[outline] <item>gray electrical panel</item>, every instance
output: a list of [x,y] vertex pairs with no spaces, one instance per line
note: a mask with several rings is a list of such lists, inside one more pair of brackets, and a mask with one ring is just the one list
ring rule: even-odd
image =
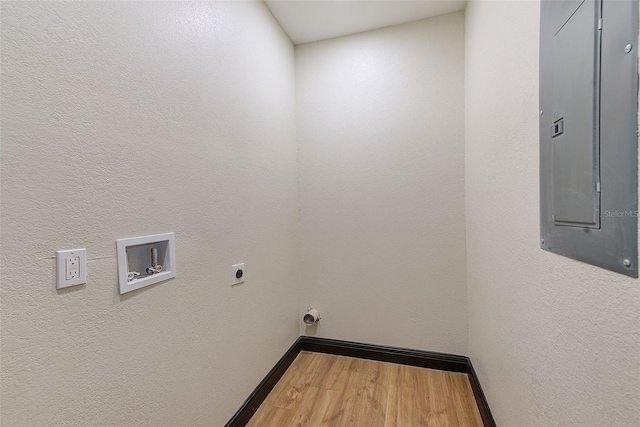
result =
[[540,151],[541,245],[543,249],[638,278],[637,196],[638,126],[638,11],[638,0],[557,0],[541,2],[540,91]]

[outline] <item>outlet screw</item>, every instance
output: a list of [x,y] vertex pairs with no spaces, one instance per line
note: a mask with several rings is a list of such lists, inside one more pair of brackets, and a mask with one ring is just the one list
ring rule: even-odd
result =
[[628,268],[631,267],[631,261],[628,259],[624,259],[623,261],[623,265]]
[[633,47],[632,44],[627,44],[629,45],[626,45],[624,50],[626,54],[630,53]]

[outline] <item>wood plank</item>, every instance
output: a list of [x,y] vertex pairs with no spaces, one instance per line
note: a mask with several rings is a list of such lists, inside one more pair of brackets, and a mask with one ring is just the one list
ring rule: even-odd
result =
[[334,427],[338,426],[379,427],[416,427],[420,426],[437,427],[482,427],[482,422],[467,375],[464,374],[348,357],[306,352],[301,352],[256,413],[249,425],[263,427]]
[[483,426],[482,417],[474,396],[473,391],[468,375],[461,376],[462,380],[465,384],[466,388],[466,393],[459,389],[459,393],[465,396],[465,401],[466,405],[462,410],[468,413],[470,418],[468,421],[470,425]]
[[399,426],[428,426],[427,415],[429,411],[429,398],[428,391],[423,384],[420,374],[420,368],[402,365],[399,367],[398,394],[398,417],[396,423]]
[[315,387],[309,387],[300,403],[299,407],[293,419],[289,425],[289,427],[319,427],[332,400],[334,391]]
[[360,413],[360,407],[363,403],[363,397],[366,377],[363,373],[352,371],[344,371],[348,373],[348,379],[342,401],[340,403],[340,409],[341,415],[337,420],[335,426],[359,426],[365,424],[361,424],[359,419]]
[[293,372],[287,384],[279,392],[275,399],[271,404],[275,406],[287,409],[297,409],[300,402],[305,391],[310,387],[311,381],[315,374],[323,359],[322,355],[315,353],[301,352],[291,366],[294,367]]
[[392,365],[388,363],[375,361],[369,361],[365,375],[362,398],[363,402],[360,408],[360,412],[358,418],[361,425],[365,425],[371,427],[384,427],[385,423],[388,396],[391,385],[391,380],[393,372]]
[[321,427],[333,427],[339,425],[337,424],[343,413],[344,409],[342,405],[345,398],[345,394],[347,393],[347,388],[349,383],[350,371],[341,370],[333,386],[333,399],[330,403],[326,411],[321,424]]
[[269,406],[267,407],[261,406],[258,412],[256,412],[247,425],[247,427],[284,426],[288,425],[295,415],[295,411],[290,410],[273,406]]
[[399,379],[399,371],[400,365],[389,364],[389,376],[388,381],[389,381],[387,401],[385,416],[385,427],[403,427],[398,424],[399,386],[400,388]]
[[285,389],[290,383],[293,380],[300,374],[300,370],[303,369],[302,364],[304,358],[299,357],[303,353],[301,352],[290,366],[274,387],[261,406],[272,406],[277,398],[283,393]]
[[323,355],[320,366],[313,378],[310,385],[311,387],[315,387],[327,389],[332,389],[336,382],[340,373],[348,367],[350,363],[350,358],[342,356],[328,355]]
[[426,377],[427,383],[430,407],[427,416],[428,425],[447,427],[460,425],[457,421],[457,416],[455,422],[450,415],[457,415],[453,407],[450,414],[448,410],[450,406],[449,397],[446,391],[447,381],[447,376],[448,372],[431,370]]
[[451,389],[455,390],[454,398],[455,402],[454,407],[461,424],[466,425],[474,425],[481,426],[483,425],[481,417],[473,396],[473,393],[467,376],[463,374],[451,375]]
[[352,372],[363,373],[367,372],[368,368],[373,361],[364,359],[348,357],[347,359],[349,363],[346,368],[346,369]]

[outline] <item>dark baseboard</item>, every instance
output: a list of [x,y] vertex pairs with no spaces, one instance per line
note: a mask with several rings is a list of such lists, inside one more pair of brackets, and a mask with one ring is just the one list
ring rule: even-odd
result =
[[301,336],[301,350],[315,352],[332,354],[393,363],[449,371],[467,373],[468,358],[456,355],[401,348],[368,344],[313,337]]
[[463,373],[468,375],[476,402],[485,427],[496,427],[492,414],[470,360],[465,356],[368,344],[305,336],[300,336],[287,352],[261,382],[228,423],[224,427],[238,427],[245,426],[263,402],[287,369],[292,363],[300,351],[306,351],[331,354],[407,365]]
[[225,425],[225,427],[242,427],[246,425],[286,371],[293,362],[301,350],[301,337],[299,337],[285,354],[269,372],[229,421]]
[[490,408],[480,384],[479,380],[473,367],[471,360],[468,358],[468,368],[467,373],[475,399],[478,408],[485,427],[496,427],[496,424],[491,412]]

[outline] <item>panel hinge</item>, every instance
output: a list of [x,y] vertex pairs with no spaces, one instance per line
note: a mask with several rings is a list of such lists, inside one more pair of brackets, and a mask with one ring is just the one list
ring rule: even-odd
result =
[[596,191],[597,193],[601,193],[601,184],[602,183],[598,182],[596,184]]
[[603,26],[603,20],[601,17],[598,21],[598,30],[602,30]]

